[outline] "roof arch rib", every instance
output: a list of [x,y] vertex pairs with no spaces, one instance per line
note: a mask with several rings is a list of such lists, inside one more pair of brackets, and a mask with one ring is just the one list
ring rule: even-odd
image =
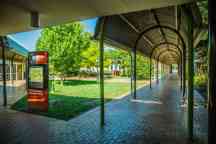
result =
[[[165,55],[166,57],[165,58],[167,59],[167,56],[164,54],[171,53],[172,53],[177,56],[179,55],[174,51],[170,52],[172,51],[169,52],[167,51],[163,51],[163,53],[162,51],[158,58],[159,59],[161,60],[159,61],[166,64],[169,64],[170,63],[170,59],[169,57],[169,61],[165,61],[163,60],[165,59],[161,59],[161,57],[164,58]],[[175,62],[175,63],[179,63],[181,61],[178,59],[174,59],[176,58],[172,57],[172,63]]]
[[[175,47],[178,51],[179,52],[181,57],[182,57],[182,50],[177,44],[170,42],[161,42],[163,43],[159,43],[154,46],[151,52],[150,57],[151,59],[153,55],[157,49],[161,49],[160,46],[163,45],[171,45]],[[168,49],[171,49],[169,46]]]
[[178,52],[172,49],[168,50],[170,51],[166,50],[162,51],[158,54],[157,60],[159,61],[161,57],[162,54],[165,53],[176,53],[174,54],[178,57],[173,57],[176,58],[181,59],[181,58]]
[[[144,34],[148,32],[155,29],[159,29],[163,28],[161,29],[166,29],[170,30],[176,34],[180,40],[183,46],[182,53],[183,51],[183,57],[185,54],[186,48],[186,44],[182,36],[179,31],[174,28],[170,27],[171,26],[161,25],[157,25],[150,27],[142,31],[138,36],[135,42],[135,43],[134,47],[136,51],[138,43]],[[157,46],[152,47],[154,48]]]

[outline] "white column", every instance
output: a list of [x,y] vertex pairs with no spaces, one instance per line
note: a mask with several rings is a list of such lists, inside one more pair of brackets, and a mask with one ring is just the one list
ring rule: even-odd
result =
[[9,66],[10,72],[9,76],[10,74],[9,78],[11,81],[12,83],[13,76],[13,72],[12,61],[10,61],[10,62]]
[[18,64],[15,64],[15,69],[16,79],[14,80],[18,80]]

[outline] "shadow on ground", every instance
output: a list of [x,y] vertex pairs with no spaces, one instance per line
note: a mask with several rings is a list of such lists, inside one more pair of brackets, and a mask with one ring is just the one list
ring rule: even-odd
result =
[[[68,120],[77,116],[87,111],[100,105],[100,99],[98,98],[87,98],[76,96],[68,96],[51,94],[49,97],[49,105],[48,112],[32,111],[28,111],[27,97],[25,96],[19,100],[13,105],[10,107],[14,110],[31,113],[39,115],[41,115],[58,119],[64,120]],[[111,101],[111,99],[105,99],[106,102]]]

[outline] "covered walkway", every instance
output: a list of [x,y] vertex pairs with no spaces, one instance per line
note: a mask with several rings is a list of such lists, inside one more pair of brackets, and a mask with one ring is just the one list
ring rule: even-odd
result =
[[[216,20],[214,16],[214,7],[213,0],[209,0],[209,60],[208,67],[209,71],[208,96],[209,126],[201,127],[202,122],[197,123],[197,120],[201,120],[196,114],[194,102],[194,49],[201,40],[202,33],[206,31],[203,27],[201,15],[195,0],[176,0],[172,1],[162,0],[148,0],[144,1],[136,0],[132,1],[100,0],[102,1],[94,0],[87,2],[82,0],[78,1],[70,1],[65,0],[59,1],[37,1],[29,0],[29,2],[10,0],[12,1],[3,0],[1,10],[3,14],[1,18],[4,23],[0,23],[1,44],[3,63],[3,75],[4,87],[3,92],[5,107],[7,96],[6,92],[5,55],[5,45],[4,36],[10,33],[24,31],[34,28],[49,26],[95,17],[99,17],[96,30],[94,37],[100,41],[99,47],[100,52],[99,61],[100,94],[101,104],[100,109],[96,109],[68,122],[58,121],[36,116],[31,116],[21,113],[8,111],[4,116],[1,123],[2,127],[8,126],[5,130],[10,131],[2,134],[3,138],[10,140],[25,141],[28,143],[35,143],[39,140],[45,140],[51,143],[133,143],[165,143],[186,143],[186,136],[192,141],[197,132],[209,127],[209,144],[215,143],[216,97],[216,80],[214,75],[216,71],[216,65],[215,61],[216,49],[215,37],[216,33]],[[104,43],[126,50],[131,53],[131,94],[133,98],[132,103],[130,98],[119,101],[110,103],[104,108]],[[178,71],[180,82],[177,83],[174,76],[163,82],[158,85],[152,84],[152,89],[144,88],[140,91],[136,91],[136,62],[137,54],[148,56],[150,59],[150,65],[155,61],[157,81],[159,72],[158,65],[161,64],[172,71],[172,64],[178,65]],[[181,107],[181,101],[180,100],[183,95],[187,101],[187,107]],[[152,78],[152,66],[150,66],[150,82]],[[15,27],[13,24],[14,21],[18,21]],[[207,116],[202,116],[201,118],[207,118]],[[4,13],[11,13],[9,16]],[[17,135],[19,133],[25,136]]]
[[[85,144],[89,143],[94,144],[117,144],[115,143],[127,144],[186,144],[188,140],[187,137],[187,117],[186,108],[181,105],[181,101],[182,93],[179,89],[179,81],[175,75],[169,75],[166,79],[162,80],[159,85],[153,84],[151,89],[147,86],[142,88],[137,91],[137,99],[132,100],[130,95],[122,99],[111,102],[106,105],[106,124],[104,127],[100,127],[99,122],[100,109],[97,108],[83,114],[76,118],[66,121],[57,120],[45,117],[7,110],[1,110],[0,115],[4,115],[4,117],[0,119],[0,128],[2,129],[0,132],[0,141],[5,144],[9,143],[12,144],[16,143],[29,144],[50,143],[55,144],[76,144],[78,143]],[[194,125],[195,139],[197,144],[199,140],[207,140],[207,111],[202,107],[196,107],[194,115],[195,120]],[[199,95],[195,93],[195,103],[200,99]]]

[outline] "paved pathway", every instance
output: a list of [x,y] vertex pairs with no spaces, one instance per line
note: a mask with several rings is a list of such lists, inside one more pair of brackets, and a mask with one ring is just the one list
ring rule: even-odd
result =
[[[138,100],[132,100],[128,97],[108,103],[106,106],[106,124],[102,129],[99,125],[99,108],[94,109],[68,121],[57,120],[49,118],[4,109],[0,110],[0,143],[5,144],[48,144],[46,143],[55,144],[187,144],[186,118],[187,114],[185,108],[181,106],[181,93],[175,77],[171,76],[168,80],[165,80],[158,85],[153,85],[153,89],[149,89],[148,86],[143,88],[138,91]],[[205,140],[206,136],[206,129],[207,125],[206,121],[206,110],[200,106],[195,109],[195,130],[196,140]]]
[[[11,105],[15,103],[15,102],[26,94],[26,85],[22,80],[22,84],[21,82],[17,84],[17,83],[13,84],[15,85],[7,84],[7,97],[8,105]],[[0,86],[0,106],[3,105],[3,87],[1,83]]]

